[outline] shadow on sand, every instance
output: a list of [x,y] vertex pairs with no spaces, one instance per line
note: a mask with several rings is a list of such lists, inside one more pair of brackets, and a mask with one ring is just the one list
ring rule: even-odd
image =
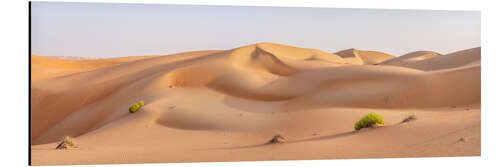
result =
[[273,144],[269,142],[259,144],[240,146],[231,147],[213,148],[216,149],[237,149],[254,148],[267,146],[278,145],[288,144],[293,143],[306,142],[310,141],[327,140],[334,139],[351,136],[358,134],[367,132],[381,129],[407,123],[408,122],[402,122],[392,125],[388,125],[380,127],[374,128],[365,128],[361,130],[357,131],[351,131],[339,133],[328,135],[315,137],[302,139],[296,140],[291,140],[284,143],[277,144]]
[[339,138],[349,136],[354,135],[358,133],[362,133],[364,131],[348,131],[350,132],[346,132],[329,135],[316,137],[303,139],[298,140],[294,140],[283,143],[277,144],[273,144],[269,142],[259,144],[240,146],[231,147],[215,148],[216,149],[239,149],[254,148],[266,146],[276,145],[280,145],[292,143],[306,142],[309,141],[323,140]]

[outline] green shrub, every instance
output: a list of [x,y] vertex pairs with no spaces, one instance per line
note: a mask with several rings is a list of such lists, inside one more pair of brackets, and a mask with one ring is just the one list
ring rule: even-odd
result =
[[134,104],[129,108],[129,112],[131,113],[135,113],[137,111],[143,106],[144,106],[144,101],[140,100],[142,101],[138,101],[140,102]]
[[379,125],[384,125],[385,123],[383,116],[379,114],[374,112],[370,112],[362,118],[357,122],[356,123],[354,128],[356,129],[354,130],[359,130],[366,127],[371,127],[378,124]]

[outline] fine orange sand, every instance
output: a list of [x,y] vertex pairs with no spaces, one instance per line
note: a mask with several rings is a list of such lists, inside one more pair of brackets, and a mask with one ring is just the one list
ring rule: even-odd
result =
[[[87,60],[69,60],[31,55],[31,116],[32,165],[193,162],[267,160],[294,160],[350,158],[423,157],[438,156],[480,156],[481,78],[480,47],[447,54],[440,54],[429,51],[419,51],[396,57],[380,52],[350,49],[331,54],[318,50],[268,43],[259,43],[230,50],[197,51],[163,56],[150,56]],[[377,112],[385,116],[386,126],[353,132],[355,122],[369,112]],[[57,143],[66,135],[72,136],[79,149],[71,150],[56,150]],[[278,132],[289,139],[283,144],[265,144]],[[129,114],[128,107],[142,99],[146,104],[137,113]],[[415,115],[417,120],[404,123],[399,123],[409,115]]]

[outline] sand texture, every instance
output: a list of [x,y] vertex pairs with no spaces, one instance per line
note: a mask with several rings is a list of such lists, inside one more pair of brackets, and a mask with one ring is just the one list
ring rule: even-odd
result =
[[[193,162],[269,160],[294,160],[315,159],[462,156],[479,156],[481,152],[481,48],[475,48],[444,54],[428,51],[417,51],[397,57],[381,52],[352,49],[329,53],[318,50],[270,43],[259,43],[228,50],[195,51],[170,55],[145,56],[87,60],[73,60],[31,55],[31,116],[32,165]],[[369,112],[376,112],[384,115],[386,126],[354,131],[354,123]],[[72,136],[77,149],[55,149],[64,136]],[[135,113],[129,113],[129,107],[142,99],[146,104]],[[268,144],[275,134],[282,134],[286,139],[285,143]],[[416,120],[400,123],[410,115],[416,116]]]

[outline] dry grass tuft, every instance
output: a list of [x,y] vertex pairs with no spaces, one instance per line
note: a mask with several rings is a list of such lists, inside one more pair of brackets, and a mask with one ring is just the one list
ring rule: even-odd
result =
[[68,136],[65,136],[58,146],[57,145],[56,149],[74,149],[78,148],[74,143],[72,138]]
[[288,139],[281,134],[276,134],[269,142],[269,143],[274,144],[281,143],[285,143],[287,140]]

